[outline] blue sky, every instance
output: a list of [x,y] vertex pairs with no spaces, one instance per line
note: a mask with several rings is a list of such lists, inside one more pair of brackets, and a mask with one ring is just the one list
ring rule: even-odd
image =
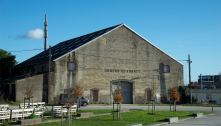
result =
[[[25,0],[0,0],[0,48],[9,51],[15,51],[37,49],[43,49],[41,50],[17,52],[12,52],[12,54],[16,55],[16,60],[20,63],[44,50],[44,39],[40,37],[44,28],[44,17],[46,12],[48,16],[48,36],[49,34],[48,45],[52,46],[60,42],[99,30],[122,23],[124,23],[138,33],[155,45],[173,57],[178,60],[187,60],[189,53],[193,62],[191,65],[191,78],[196,81],[200,73],[203,75],[217,75],[221,70],[221,0],[142,0],[138,1],[118,0],[105,1],[101,0],[68,1],[48,0],[39,0],[35,1]],[[184,83],[188,84],[188,65],[186,61],[179,61],[184,64]]]

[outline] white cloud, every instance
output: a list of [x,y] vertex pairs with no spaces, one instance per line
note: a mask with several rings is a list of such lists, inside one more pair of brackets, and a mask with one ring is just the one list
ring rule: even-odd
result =
[[28,33],[21,36],[16,37],[18,38],[28,38],[35,39],[39,39],[43,38],[44,33],[43,30],[39,29],[34,29],[36,30],[31,30],[27,32]]

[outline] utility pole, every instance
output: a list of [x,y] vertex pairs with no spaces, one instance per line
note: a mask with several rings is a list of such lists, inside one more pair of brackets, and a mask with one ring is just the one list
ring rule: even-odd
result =
[[51,52],[51,46],[49,46],[49,66],[48,79],[48,94],[47,92],[48,96],[48,104],[49,104],[51,96],[50,87],[50,78],[51,64],[51,55],[52,57]]
[[190,59],[190,54],[188,54],[188,60],[178,60],[181,61],[187,61],[189,64],[189,80],[190,90],[189,88],[190,99],[191,105],[192,103],[192,92],[191,79],[191,70],[190,65],[192,62]]
[[51,46],[49,46],[49,72],[50,74],[51,66],[51,55],[52,57],[51,52]]
[[190,101],[192,105],[192,91],[191,78],[191,69],[190,65],[192,62],[190,59],[190,53],[188,56],[189,70],[189,78],[190,92]]

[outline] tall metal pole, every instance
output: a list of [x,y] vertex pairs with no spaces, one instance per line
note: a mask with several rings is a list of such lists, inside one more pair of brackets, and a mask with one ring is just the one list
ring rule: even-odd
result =
[[189,69],[189,78],[190,92],[190,101],[192,105],[192,91],[191,78],[191,71],[190,64],[192,61],[190,59],[190,54],[188,55]]
[[47,18],[47,14],[45,14],[45,18],[44,27],[45,25],[44,33],[45,31],[44,36],[45,41],[44,46],[44,50],[47,50],[47,42],[48,34],[48,30],[47,26],[48,26]]
[[51,70],[51,46],[49,46],[49,74]]
[[47,92],[48,97],[48,101],[47,101],[49,105],[50,97],[50,89],[49,91],[50,87],[50,78],[51,64],[51,46],[49,46],[49,67],[48,80],[48,94]]

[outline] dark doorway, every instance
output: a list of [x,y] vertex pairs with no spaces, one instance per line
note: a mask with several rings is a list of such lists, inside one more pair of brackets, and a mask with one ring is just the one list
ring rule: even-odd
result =
[[147,92],[147,101],[150,101],[151,99],[151,90],[146,90]]
[[12,89],[11,100],[16,101],[16,88],[15,84],[12,84]]
[[[122,95],[124,100],[123,100],[122,104],[133,104],[132,90],[133,88],[132,87],[132,83],[123,81],[119,82],[121,81],[112,83],[112,92],[113,92],[117,89],[120,84],[121,86],[119,87],[121,87],[123,94],[124,95]],[[113,101],[113,94],[112,96],[112,103]]]
[[10,96],[9,98],[9,84],[5,84],[4,95],[4,100],[9,100]]
[[121,86],[123,94],[124,102],[123,100],[122,104],[132,104],[133,103],[132,100],[132,83],[126,82],[121,82]]
[[43,94],[42,98],[42,102],[48,103],[48,75],[49,74],[45,73],[43,75],[43,91],[42,96]]
[[98,101],[98,91],[97,90],[93,90],[93,101],[96,102]]

